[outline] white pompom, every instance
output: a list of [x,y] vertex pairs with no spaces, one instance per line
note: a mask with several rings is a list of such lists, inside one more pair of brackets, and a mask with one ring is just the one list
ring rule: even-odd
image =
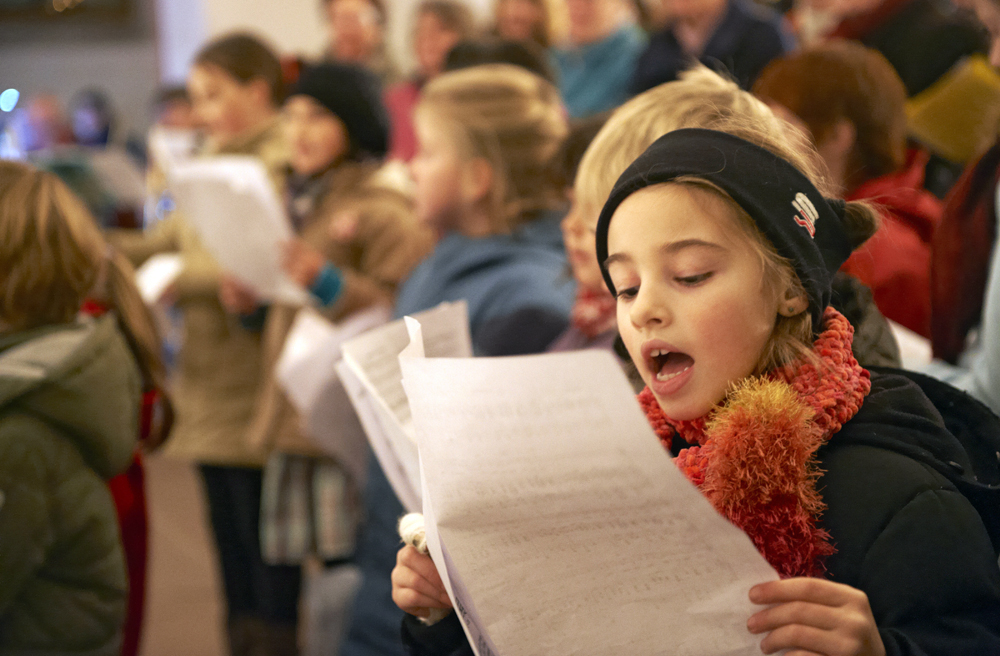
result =
[[[427,555],[428,553],[424,516],[419,513],[410,513],[399,519],[398,532],[404,543],[414,548],[421,553]],[[426,625],[433,625],[451,613],[451,609],[430,608],[428,617],[418,619]]]
[[405,544],[413,547],[422,554],[427,554],[428,550],[426,540],[425,523],[423,515],[419,513],[410,513],[400,519],[398,528],[399,534]]

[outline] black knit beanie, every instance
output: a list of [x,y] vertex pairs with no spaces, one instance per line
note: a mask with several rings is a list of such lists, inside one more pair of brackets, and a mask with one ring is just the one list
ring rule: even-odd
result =
[[289,95],[304,95],[312,98],[329,110],[344,123],[351,146],[349,157],[356,159],[364,159],[368,157],[383,158],[388,151],[389,125],[388,114],[382,101],[380,80],[374,74],[358,66],[328,63],[323,63],[305,69]]

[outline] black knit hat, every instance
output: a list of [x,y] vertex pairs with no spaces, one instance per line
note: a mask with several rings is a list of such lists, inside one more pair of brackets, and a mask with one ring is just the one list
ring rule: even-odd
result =
[[350,143],[349,157],[360,160],[366,157],[383,158],[388,150],[389,126],[388,114],[382,101],[380,81],[374,74],[358,66],[328,63],[323,63],[305,69],[289,95],[303,95],[311,97],[333,113],[344,123]]
[[791,262],[808,296],[814,331],[822,330],[822,315],[831,300],[831,278],[851,253],[852,246],[843,224],[844,201],[824,198],[812,183],[790,163],[766,149],[727,133],[702,129],[683,129],[668,133],[656,141],[620,176],[601,213],[596,230],[597,254],[607,286],[614,293],[614,286],[603,263],[608,257],[608,228],[616,209],[628,196],[645,187],[689,175],[704,179],[717,185],[742,207],[780,254]]

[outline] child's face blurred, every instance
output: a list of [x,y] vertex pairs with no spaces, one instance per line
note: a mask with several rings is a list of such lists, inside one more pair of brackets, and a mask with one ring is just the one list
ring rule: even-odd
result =
[[714,15],[723,10],[728,0],[663,0],[663,11],[668,20],[696,20],[704,16],[709,16]]
[[195,116],[211,138],[220,143],[226,143],[254,127],[253,119],[269,101],[262,94],[261,86],[267,86],[261,79],[243,84],[220,68],[212,65],[197,65],[192,68],[188,81],[188,90]]
[[497,7],[496,18],[497,30],[502,39],[517,41],[527,41],[533,38],[536,25],[540,23],[543,17],[542,10],[537,3],[532,0],[501,0]]
[[737,225],[737,218],[723,200],[709,192],[683,185],[670,184],[647,187],[631,195],[619,206],[608,229],[608,268],[618,294],[618,330],[644,382],[649,386],[665,413],[678,421],[699,418],[724,399],[731,384],[753,374],[777,320],[778,300],[764,285],[762,260]]
[[333,57],[339,61],[361,63],[365,63],[377,49],[382,39],[382,32],[377,9],[367,0],[333,0],[327,4],[327,16]]
[[578,203],[573,202],[568,212],[561,222],[561,226],[567,257],[575,279],[579,286],[589,290],[600,291],[605,289],[605,285],[599,264],[596,255],[595,232],[596,220],[591,222],[585,219]]
[[311,97],[303,95],[296,95],[287,100],[284,107],[285,125],[286,133],[291,150],[291,167],[298,175],[311,175],[322,171],[342,157],[348,151],[348,139],[345,126],[335,115]]
[[446,27],[434,13],[424,11],[417,18],[414,42],[414,47],[419,69],[422,75],[428,78],[435,76],[442,72],[448,52],[460,41],[460,35]]
[[410,165],[415,184],[415,205],[418,220],[439,232],[458,228],[461,215],[466,206],[463,196],[463,168],[464,158],[458,144],[443,124],[426,115],[417,114],[414,126],[418,142],[418,150]]
[[616,27],[620,5],[619,0],[568,0],[567,5],[569,17],[569,33],[570,41],[576,45],[584,45],[598,41],[609,35]]

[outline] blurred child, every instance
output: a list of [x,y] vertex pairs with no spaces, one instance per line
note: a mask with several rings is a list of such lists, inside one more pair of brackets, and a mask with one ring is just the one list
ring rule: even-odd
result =
[[779,15],[766,6],[744,0],[663,0],[663,7],[668,24],[665,28],[651,36],[649,45],[639,58],[632,83],[632,91],[637,93],[673,80],[695,60],[714,67],[721,65],[744,88],[749,88],[768,62],[794,48],[794,40],[783,24]]
[[[311,293],[318,310],[335,322],[372,305],[392,306],[397,286],[432,249],[431,231],[414,220],[411,201],[379,179],[380,164],[387,151],[388,123],[376,76],[357,66],[322,64],[305,70],[284,105],[285,127],[291,149],[288,208],[298,236],[286,246],[284,266],[288,276]],[[274,378],[273,370],[299,308],[281,305],[263,308],[255,303],[228,308],[234,312],[266,312],[263,332],[265,380],[250,433],[250,440],[274,450],[265,466],[261,532],[266,563],[299,566],[311,555],[331,567],[345,563],[353,554],[361,491],[359,481],[339,462],[325,454],[303,434],[297,417]],[[325,642],[341,640],[336,629],[344,623],[342,607],[339,614],[327,608],[323,626],[310,626],[306,645],[310,653],[321,653]],[[296,613],[297,598],[287,597],[288,613]],[[305,498],[305,513],[291,512]]]
[[417,67],[411,79],[388,88],[385,94],[385,103],[391,118],[390,157],[407,162],[414,156],[417,146],[413,123],[413,113],[419,99],[421,90],[425,84],[443,71],[447,54],[456,44],[473,36],[475,30],[474,17],[469,7],[460,0],[424,0],[417,7],[414,14],[413,47],[417,62]]
[[[766,655],[788,648],[794,653],[870,655],[914,653],[981,654],[1000,649],[1000,572],[998,568],[1000,467],[991,455],[1000,444],[997,420],[982,406],[925,377],[893,371],[868,372],[852,357],[850,324],[829,305],[831,278],[853,248],[876,230],[876,214],[864,203],[826,200],[830,188],[818,174],[817,159],[797,135],[759,116],[734,115],[714,121],[714,130],[681,129],[658,139],[619,177],[597,223],[597,253],[607,286],[617,297],[619,331],[647,387],[638,398],[656,432],[680,469],[732,523],[743,530],[784,580],[753,586],[750,601],[768,607],[747,619],[748,631],[762,635],[761,649]],[[407,547],[400,552],[393,593],[403,609],[419,613],[448,606],[430,559]],[[458,654],[460,640],[434,643],[449,627],[422,629],[410,621],[411,654]]]
[[[105,481],[124,471],[134,459],[142,389],[162,384],[155,333],[132,281],[129,264],[110,251],[85,206],[55,176],[18,164],[0,161],[0,366],[0,626],[0,651],[13,654],[120,653],[129,591],[115,504]],[[78,317],[85,299],[99,297],[118,313],[95,319]],[[141,584],[129,603],[141,602]]]
[[191,101],[186,88],[181,86],[163,88],[157,93],[153,104],[154,124],[162,128],[178,130],[191,130],[197,128],[197,123]]
[[561,41],[567,23],[566,9],[563,4],[549,0],[497,0],[494,5],[494,23],[493,32],[502,40],[534,44],[542,50],[546,50]]
[[858,278],[873,290],[875,301],[884,316],[923,336],[930,336],[930,243],[943,211],[940,201],[923,187],[924,171],[929,155],[924,151],[907,149],[906,93],[902,82],[884,56],[857,43],[841,41],[825,43],[774,61],[764,70],[753,91],[766,102],[784,108],[802,123],[826,163],[832,182],[848,200],[869,199],[878,203],[883,222],[879,232],[844,264],[844,271]]
[[568,20],[568,37],[565,43],[557,44],[551,51],[554,64],[558,74],[558,85],[569,116],[578,119],[613,109],[625,101],[631,94],[629,86],[637,61],[646,46],[646,36],[637,23],[631,3],[624,0],[567,0]]
[[[397,317],[429,309],[445,301],[467,300],[474,351],[480,355],[506,355],[541,352],[566,328],[575,288],[565,275],[566,262],[555,210],[563,203],[558,190],[547,167],[567,130],[556,88],[531,73],[509,65],[486,65],[445,74],[426,86],[415,120],[421,149],[411,165],[416,183],[416,210],[418,218],[441,235],[436,249],[401,286],[394,311]],[[364,576],[354,607],[351,632],[341,654],[400,653],[400,611],[392,605],[390,579],[398,543],[394,525],[403,510],[376,462],[372,462],[366,494],[367,521],[359,540],[358,562]]]
[[[143,235],[115,234],[115,240],[134,262],[139,263],[156,253],[178,251],[184,259],[184,269],[168,294],[183,314],[184,333],[174,390],[177,409],[177,425],[166,452],[199,462],[208,500],[209,513],[218,550],[227,605],[227,624],[231,653],[236,656],[256,650],[264,654],[294,653],[295,617],[285,612],[287,598],[298,598],[299,568],[265,566],[260,554],[259,523],[262,470],[267,454],[248,443],[247,432],[260,390],[262,357],[260,333],[243,327],[238,315],[225,311],[218,295],[246,293],[244,286],[221,271],[186,219],[175,212]],[[238,34],[209,43],[197,55],[187,84],[197,119],[207,134],[203,155],[229,154],[258,156],[279,190],[283,187],[289,154],[278,111],[284,96],[280,65],[274,54],[256,38]]]
[[396,82],[399,76],[397,69],[386,51],[384,35],[387,22],[386,8],[381,0],[323,0],[328,29],[329,42],[325,54],[325,61],[346,64],[352,64],[362,66],[378,76],[383,85]]
[[587,148],[608,120],[608,116],[602,114],[577,122],[573,125],[556,158],[556,168],[560,170],[560,185],[570,199],[570,208],[560,223],[568,261],[577,289],[569,326],[549,347],[549,351],[563,351],[590,348],[612,349],[618,334],[615,313],[615,301],[604,285],[599,264],[594,253],[592,223],[574,199],[573,186],[581,160]]

